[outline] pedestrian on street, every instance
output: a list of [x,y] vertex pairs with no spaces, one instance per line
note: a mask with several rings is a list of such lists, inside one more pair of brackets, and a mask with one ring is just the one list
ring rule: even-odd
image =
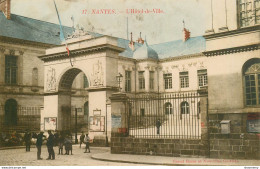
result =
[[88,153],[90,153],[90,149],[89,145],[90,143],[90,139],[88,135],[89,134],[86,134],[84,142],[86,143],[85,152],[83,153],[87,153],[87,149],[88,151]]
[[81,149],[81,144],[84,143],[85,133],[84,135],[83,131],[80,137],[80,147]]
[[161,123],[159,118],[156,122],[157,133],[159,136],[160,132],[160,129]]
[[49,137],[48,138],[47,143],[47,147],[49,155],[50,156],[46,159],[48,160],[52,159],[53,161],[55,159],[55,155],[53,147],[54,145],[54,136],[51,131],[52,130],[48,130]]
[[63,155],[63,151],[64,141],[65,137],[64,139],[64,134],[61,132],[59,136],[58,143],[59,149],[59,153],[57,153]]
[[60,135],[58,130],[55,130],[54,137],[54,146],[58,146],[59,140],[59,135]]
[[42,160],[41,155],[41,148],[43,141],[43,137],[47,137],[42,134],[45,132],[41,131],[36,137],[37,137],[36,145],[37,149],[37,160]]
[[31,139],[31,134],[27,128],[25,135],[24,134],[24,139],[26,147],[26,152],[29,152],[30,151]]
[[72,140],[71,140],[69,135],[67,135],[64,141],[65,149],[66,153],[64,154],[69,155],[69,151],[71,151],[71,156],[72,154]]

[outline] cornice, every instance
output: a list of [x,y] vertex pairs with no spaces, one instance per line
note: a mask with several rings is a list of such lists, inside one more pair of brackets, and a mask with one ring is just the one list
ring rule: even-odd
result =
[[225,36],[235,35],[237,34],[246,33],[254,31],[259,31],[260,29],[260,25],[255,25],[257,26],[253,26],[242,28],[241,28],[234,30],[224,32],[216,33],[202,36],[207,40],[217,38]]
[[[108,44],[101,44],[103,45],[99,45],[91,47],[87,47],[87,48],[71,50],[70,52],[70,56],[73,57],[75,57],[81,54],[88,53],[88,54],[92,53],[103,52],[108,50],[117,51],[115,52],[120,52],[124,51],[124,48],[122,48]],[[52,54],[40,56],[37,57],[45,62],[52,61],[53,61],[61,59],[67,59],[68,57],[67,51],[62,52],[53,54]]]
[[36,42],[25,40],[14,38],[2,36],[0,36],[0,42],[11,44],[22,45],[26,45],[34,47],[38,47],[47,49],[48,48],[53,47],[58,45],[51,44],[47,44],[39,42]]
[[202,53],[198,53],[194,54],[186,55],[174,57],[164,58],[166,59],[160,59],[159,62],[162,62],[173,61],[187,59],[197,57],[203,57],[204,56],[203,51]]
[[208,57],[211,56],[223,55],[237,53],[245,52],[250,51],[259,50],[260,46],[260,42],[259,44],[248,45],[244,46],[236,47],[224,49],[216,50],[203,52],[204,55]]

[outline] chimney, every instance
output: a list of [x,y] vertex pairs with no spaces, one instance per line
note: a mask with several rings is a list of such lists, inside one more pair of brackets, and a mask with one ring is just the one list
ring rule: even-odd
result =
[[185,28],[183,30],[184,34],[183,35],[183,40],[184,42],[188,40],[190,37],[190,31]]
[[0,0],[0,11],[2,11],[6,17],[6,18],[10,20],[11,18],[11,11],[10,13],[11,7],[11,0]]
[[131,41],[129,42],[129,46],[134,52],[134,46],[135,42],[133,40],[132,32],[130,33],[131,35]]
[[140,36],[137,41],[139,43],[144,44],[144,41],[141,36],[141,32],[140,31]]

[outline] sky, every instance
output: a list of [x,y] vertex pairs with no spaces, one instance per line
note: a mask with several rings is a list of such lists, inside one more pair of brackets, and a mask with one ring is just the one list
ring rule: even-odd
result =
[[[183,35],[182,31],[183,27],[183,20],[184,20],[186,28],[190,30],[192,36],[199,36],[203,35],[206,29],[206,7],[205,2],[210,0],[131,0],[55,0],[60,16],[62,24],[68,26],[72,26],[73,24],[71,17],[73,16],[74,20],[74,26],[78,25],[86,30],[127,39],[127,17],[128,19],[128,34],[130,39],[130,32],[133,32],[133,40],[137,40],[137,39],[142,31],[142,38],[146,38],[148,44],[154,44],[182,39]],[[53,0],[11,0],[11,13],[53,23],[58,23],[58,20],[54,5]],[[101,14],[101,10],[104,10],[105,8],[107,13]],[[143,13],[138,13],[138,11],[143,10]],[[131,13],[131,9],[136,11]],[[157,13],[152,12],[154,9]],[[145,11],[151,11],[148,13]]]

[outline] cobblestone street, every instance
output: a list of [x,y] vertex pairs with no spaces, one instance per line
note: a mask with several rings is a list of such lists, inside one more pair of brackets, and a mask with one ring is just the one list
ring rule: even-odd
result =
[[108,162],[91,159],[91,155],[100,153],[104,153],[109,151],[109,148],[93,147],[91,149],[91,153],[84,153],[84,148],[80,149],[78,145],[74,146],[73,147],[73,155],[58,155],[58,148],[56,147],[54,148],[55,154],[55,160],[46,160],[47,156],[48,158],[47,147],[45,146],[42,147],[42,153],[41,158],[42,156],[43,160],[37,160],[36,153],[37,155],[37,150],[35,147],[31,148],[31,152],[25,152],[25,148],[23,149],[16,149],[0,150],[0,166],[131,166],[139,166],[143,164],[118,163],[116,162]]

